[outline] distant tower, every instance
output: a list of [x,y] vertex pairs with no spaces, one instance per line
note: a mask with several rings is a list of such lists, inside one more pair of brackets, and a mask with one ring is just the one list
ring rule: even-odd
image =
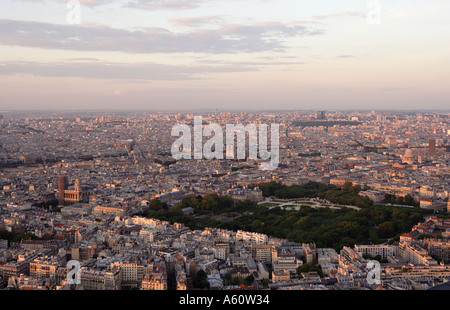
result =
[[378,113],[380,114],[377,114],[377,122],[386,122],[386,115],[382,114]]
[[65,201],[64,200],[64,191],[68,189],[68,184],[67,177],[62,175],[61,175],[59,176],[58,177],[58,200],[61,202]]
[[436,140],[434,139],[430,139],[429,142],[428,150],[429,156],[435,156]]
[[317,111],[316,114],[316,118],[319,120],[325,120],[326,118],[325,111]]
[[75,181],[74,188],[75,191],[77,192],[81,192],[81,187],[80,180],[78,177]]
[[316,114],[316,118],[322,120],[326,119],[325,112],[326,111],[317,111]]

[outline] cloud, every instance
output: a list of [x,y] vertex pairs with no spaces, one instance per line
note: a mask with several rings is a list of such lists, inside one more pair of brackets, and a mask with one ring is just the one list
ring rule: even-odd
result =
[[0,75],[29,75],[45,77],[77,77],[99,79],[143,80],[185,80],[198,79],[205,74],[233,72],[241,72],[258,71],[258,67],[242,64],[236,65],[232,64],[216,65],[173,65],[149,63],[128,64],[122,63],[98,62],[55,62],[51,63],[10,61],[0,63]]
[[199,27],[220,24],[224,24],[225,20],[223,16],[202,16],[200,17],[189,17],[175,18],[169,19],[169,23],[170,22],[174,25],[180,27]]
[[392,92],[401,91],[412,90],[417,88],[415,87],[389,87],[385,88],[380,88],[380,91]]
[[113,92],[114,97],[115,96],[122,96],[125,92],[124,90],[120,89],[116,90]]
[[26,21],[6,20],[2,19],[0,23],[0,44],[7,45],[79,51],[114,51],[130,53],[210,53],[215,54],[248,52],[281,51],[285,48],[283,39],[289,37],[302,37],[323,34],[323,30],[300,25],[288,25],[278,22],[269,22],[246,25],[236,24],[228,24],[222,25],[217,29],[200,29],[190,32],[175,32],[162,28],[154,27],[133,31],[95,25],[65,25]]
[[321,20],[322,19],[326,19],[340,17],[359,17],[366,18],[367,16],[367,12],[348,11],[345,12],[333,13],[332,14],[318,15],[312,17],[312,18]]
[[209,1],[203,0],[124,0],[125,4],[124,6],[126,7],[147,10],[184,10],[195,9],[208,2]]
[[[83,5],[94,8],[105,5],[117,5],[121,7],[133,8],[145,10],[183,10],[194,9],[199,7],[203,4],[209,2],[206,0],[111,0],[74,0]],[[17,1],[30,2],[38,2],[42,3],[47,0],[19,0]],[[53,2],[67,3],[71,0],[53,0]]]

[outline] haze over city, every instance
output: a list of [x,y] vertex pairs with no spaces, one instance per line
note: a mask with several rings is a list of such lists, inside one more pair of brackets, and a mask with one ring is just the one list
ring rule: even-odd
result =
[[92,0],[80,1],[79,23],[69,21],[75,11],[65,0],[43,1],[5,0],[0,13],[0,44],[2,52],[0,76],[1,110],[79,110],[126,109],[163,110],[213,109],[260,110],[350,109],[375,110],[448,110],[449,48],[448,40],[450,29],[448,14],[450,3],[446,1],[377,1],[379,8],[374,22],[370,22],[373,1],[353,0],[340,2],[327,0],[311,2],[290,0],[272,1],[255,0],[247,1],[220,0],[208,1],[142,1],[132,0],[110,1]]

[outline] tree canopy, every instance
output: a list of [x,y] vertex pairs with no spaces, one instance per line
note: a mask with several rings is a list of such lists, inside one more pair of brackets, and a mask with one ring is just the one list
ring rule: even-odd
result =
[[[325,208],[313,208],[309,206],[303,206],[298,210],[288,210],[278,207],[268,208],[251,201],[240,201],[234,200],[227,196],[221,196],[214,194],[202,196],[186,196],[177,204],[168,210],[163,208],[156,210],[150,209],[147,216],[184,224],[192,229],[202,229],[206,227],[213,227],[234,230],[241,230],[262,233],[275,237],[283,238],[295,242],[314,242],[319,247],[330,247],[339,250],[344,246],[351,246],[355,244],[374,243],[381,243],[386,241],[410,230],[412,226],[423,220],[424,210],[398,207],[370,206],[357,210],[346,208],[337,209]],[[186,215],[181,210],[187,207],[193,207],[194,215]],[[221,214],[226,215],[231,214],[235,215],[225,220],[217,216]],[[348,187],[349,191],[355,187]]]

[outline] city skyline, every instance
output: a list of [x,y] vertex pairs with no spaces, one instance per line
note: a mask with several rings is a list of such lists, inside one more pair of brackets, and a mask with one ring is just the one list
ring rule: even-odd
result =
[[[337,4],[332,1],[304,4],[297,1],[146,1],[126,0],[109,2],[100,0],[80,1],[80,24],[70,22],[75,10],[67,4],[78,1],[43,1],[7,0],[0,15],[0,45],[3,51],[0,66],[1,93],[0,110],[142,110],[159,111],[226,110],[249,111],[300,110],[371,110],[428,111],[448,109],[450,95],[444,82],[450,78],[447,70],[449,45],[444,40],[450,29],[445,13],[450,5],[444,1],[348,1],[344,4]],[[370,23],[371,3],[378,3],[380,7],[379,22]]]
[[[196,290],[204,297],[217,291],[256,294],[267,297],[266,301],[275,304],[276,292],[288,290],[295,294],[309,290],[333,291],[402,290],[448,290],[450,275],[450,203],[449,173],[450,135],[448,113],[411,113],[337,112],[318,110],[313,112],[265,113],[204,113],[201,118],[191,113],[99,113],[33,112],[0,114],[0,290],[59,290],[169,291],[170,302],[185,304],[189,291]],[[232,124],[279,124],[278,138],[270,141],[272,154],[274,140],[279,140],[276,170],[260,168],[267,159],[252,156],[252,126],[248,127],[248,153],[242,159],[227,155],[221,159],[195,155],[203,140],[195,136],[203,123],[213,126],[215,135]],[[170,152],[178,139],[171,134],[181,123],[193,128],[194,158],[177,158]],[[205,139],[203,155],[212,150]],[[267,142],[258,138],[260,151]],[[206,125],[202,137],[209,135]]]
[[388,0],[307,1],[289,0],[3,0],[0,15],[0,291],[135,291],[143,291],[144,303],[152,300],[165,305],[281,305],[290,303],[282,292],[290,292],[295,301],[308,291],[350,292],[450,290],[450,93],[448,85],[449,76],[450,1]]

